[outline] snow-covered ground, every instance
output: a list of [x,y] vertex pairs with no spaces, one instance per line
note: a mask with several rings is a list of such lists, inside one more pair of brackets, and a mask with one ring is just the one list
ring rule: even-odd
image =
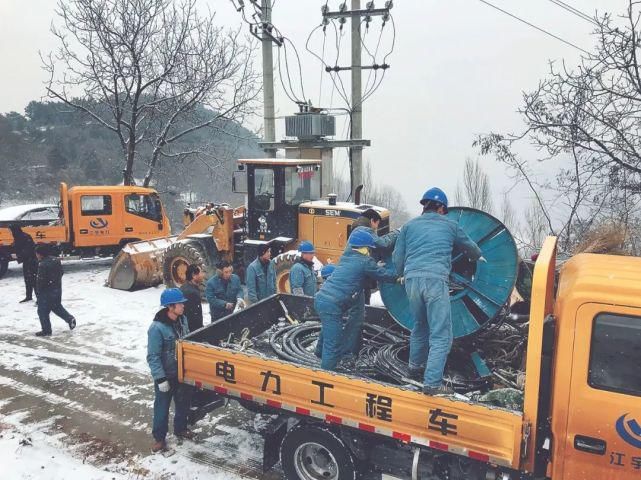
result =
[[146,331],[156,311],[162,287],[132,292],[124,292],[103,287],[111,265],[108,260],[66,261],[63,282],[63,305],[77,318],[78,326],[71,332],[63,321],[52,314],[53,337],[41,338],[33,336],[40,328],[34,303],[18,304],[25,295],[20,267],[12,263],[6,277],[0,280],[0,439],[2,479],[163,479],[167,478],[229,480],[244,478],[276,479],[282,477],[278,470],[265,475],[260,472],[262,440],[257,431],[263,418],[255,417],[233,403],[198,423],[196,430],[201,441],[179,445],[171,434],[167,440],[177,453],[169,457],[149,454],[153,391],[146,361]]

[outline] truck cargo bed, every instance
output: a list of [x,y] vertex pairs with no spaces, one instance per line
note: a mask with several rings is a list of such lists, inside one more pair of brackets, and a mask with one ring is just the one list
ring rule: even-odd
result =
[[[280,294],[261,301],[240,312],[230,315],[187,336],[178,343],[179,373],[183,382],[247,402],[253,402],[278,412],[315,418],[328,423],[390,437],[398,441],[456,454],[482,461],[515,469],[519,467],[523,418],[522,413],[476,403],[457,397],[429,397],[411,387],[356,375],[348,371],[327,372],[312,364],[304,365],[280,358],[265,345],[270,332],[282,326],[285,315],[284,306],[291,318],[301,322],[315,322],[318,318],[313,308],[313,299]],[[384,309],[366,306],[365,321],[381,332],[398,332],[395,322]],[[252,340],[263,337],[263,342]]]

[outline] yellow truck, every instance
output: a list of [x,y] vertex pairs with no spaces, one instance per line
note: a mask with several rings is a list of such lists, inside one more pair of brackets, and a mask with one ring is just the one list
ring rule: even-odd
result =
[[135,186],[76,186],[69,188],[63,181],[60,185],[60,201],[57,209],[58,215],[56,219],[43,217],[38,218],[22,218],[0,221],[0,278],[5,273],[13,252],[13,238],[8,227],[14,225],[19,226],[32,237],[35,243],[56,245],[61,252],[71,254],[112,255],[120,250],[127,243],[170,235],[170,225],[158,194],[154,189]]
[[[429,475],[452,479],[492,479],[549,478],[555,480],[630,479],[641,478],[641,258],[579,254],[564,264],[559,276],[555,275],[556,238],[547,238],[535,266],[525,359],[524,405],[522,410],[511,410],[454,397],[434,397],[400,386],[284,361],[253,350],[250,342],[239,348],[230,348],[230,337],[248,340],[276,324],[286,308],[289,316],[301,320],[314,317],[311,299],[282,295],[272,297],[193,333],[178,342],[179,380],[279,414],[265,434],[264,467],[272,466],[279,456],[286,479],[354,479],[363,467],[378,472],[379,478],[427,479]],[[388,320],[383,309],[368,308],[366,321],[385,327]]]

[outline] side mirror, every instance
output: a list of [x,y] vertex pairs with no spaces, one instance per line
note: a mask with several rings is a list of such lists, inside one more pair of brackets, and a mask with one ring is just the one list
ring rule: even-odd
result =
[[235,171],[232,175],[232,193],[240,193],[244,194],[248,193],[247,182],[247,171]]

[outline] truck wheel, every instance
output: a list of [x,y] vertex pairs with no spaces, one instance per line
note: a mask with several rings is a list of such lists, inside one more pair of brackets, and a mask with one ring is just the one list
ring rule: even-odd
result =
[[348,446],[328,428],[322,425],[313,426],[302,423],[295,426],[288,431],[281,445],[280,452],[281,465],[287,480],[356,480],[357,470],[354,459]]
[[274,261],[276,277],[276,281],[277,293],[291,293],[291,290],[289,280],[289,274],[292,267],[298,258],[298,255],[294,253],[283,253],[275,257]]
[[0,258],[0,278],[2,278],[6,273],[8,269],[9,258],[2,256]]
[[[162,262],[163,268],[163,280],[166,286],[171,288],[175,287],[179,287],[186,282],[186,270],[188,265],[193,264],[198,265],[205,273],[206,278],[209,278],[214,271],[214,263],[215,259],[209,259],[205,249],[197,240],[186,240],[177,242],[169,246],[165,251]],[[201,284],[201,293],[204,293],[205,284]]]

